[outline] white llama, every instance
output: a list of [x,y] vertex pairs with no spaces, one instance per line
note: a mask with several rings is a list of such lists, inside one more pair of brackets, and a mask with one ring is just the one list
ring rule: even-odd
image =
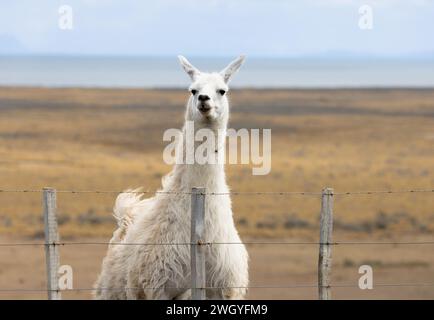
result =
[[[240,239],[234,224],[230,198],[222,160],[214,164],[175,164],[173,169],[162,181],[162,192],[149,199],[143,199],[136,193],[123,193],[118,196],[114,209],[114,214],[118,222],[118,228],[114,233],[110,243],[190,243],[190,219],[191,191],[192,187],[205,187],[208,193],[226,193],[222,195],[207,195],[205,206],[205,242],[235,242],[240,244],[218,244],[206,246],[206,277],[207,299],[244,299],[248,283],[248,254]],[[111,244],[103,261],[101,273],[95,285],[97,299],[187,299],[191,298],[190,251],[189,245],[119,245]],[[185,120],[194,122],[194,131],[204,128],[212,130],[216,137],[223,132],[225,137],[229,113],[229,105],[227,97],[228,83],[231,77],[239,69],[244,59],[243,55],[236,59],[219,73],[205,73],[198,70],[183,57],[179,56],[180,63],[192,80],[190,88],[191,95],[187,105]],[[217,139],[215,157],[224,150],[224,139]],[[180,146],[185,154],[186,132],[186,125],[184,125]],[[176,194],[170,193],[174,191],[181,193]]]

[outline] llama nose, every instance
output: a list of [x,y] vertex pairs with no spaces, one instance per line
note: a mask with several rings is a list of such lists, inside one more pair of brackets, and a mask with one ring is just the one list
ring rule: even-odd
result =
[[199,101],[204,102],[210,100],[210,97],[207,95],[199,95],[198,98]]

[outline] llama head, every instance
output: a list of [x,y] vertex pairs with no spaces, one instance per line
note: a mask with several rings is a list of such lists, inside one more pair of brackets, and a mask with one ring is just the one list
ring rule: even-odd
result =
[[191,94],[187,108],[187,120],[191,120],[196,122],[209,123],[221,122],[227,120],[229,112],[229,105],[227,97],[227,93],[229,89],[228,84],[231,78],[238,70],[246,57],[241,56],[234,60],[225,68],[219,72],[208,73],[200,71],[195,67],[183,56],[178,56],[181,64],[186,73],[190,76],[192,82],[189,88]]

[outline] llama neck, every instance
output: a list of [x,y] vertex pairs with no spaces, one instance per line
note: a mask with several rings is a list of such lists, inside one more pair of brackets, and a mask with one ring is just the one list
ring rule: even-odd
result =
[[[226,127],[226,123],[214,123],[210,124],[206,123],[189,122],[187,121],[184,126],[182,132],[182,139],[178,147],[178,151],[183,157],[182,163],[176,164],[172,173],[173,177],[172,181],[182,188],[188,191],[193,187],[206,187],[208,192],[225,192],[227,188],[224,168]],[[200,132],[207,132],[206,139],[196,133],[202,129],[210,129]],[[208,133],[214,138],[214,143],[206,144],[206,148],[204,142],[208,143]],[[198,161],[198,157],[204,156],[206,154],[206,163]]]

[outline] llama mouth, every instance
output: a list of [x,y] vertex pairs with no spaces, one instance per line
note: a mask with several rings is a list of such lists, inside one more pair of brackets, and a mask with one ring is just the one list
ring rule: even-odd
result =
[[211,108],[210,106],[205,104],[201,104],[198,108],[198,109],[202,114],[206,114],[210,112]]

